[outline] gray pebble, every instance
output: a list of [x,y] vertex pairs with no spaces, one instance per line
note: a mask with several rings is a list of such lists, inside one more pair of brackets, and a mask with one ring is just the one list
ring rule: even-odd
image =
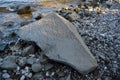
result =
[[40,71],[42,67],[40,63],[34,63],[32,66],[32,71],[35,72],[39,72]]

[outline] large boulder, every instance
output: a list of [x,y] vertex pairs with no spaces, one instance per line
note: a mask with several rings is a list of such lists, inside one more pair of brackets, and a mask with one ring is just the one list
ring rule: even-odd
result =
[[96,68],[97,64],[96,60],[95,59],[88,48],[83,41],[81,37],[77,31],[74,25],[73,25],[68,21],[59,15],[54,13],[50,13],[52,14],[49,14],[40,20],[25,26],[21,27],[17,33],[22,39],[36,42],[37,45],[41,48],[43,52],[49,59],[60,62],[66,64],[70,65],[72,67],[80,72],[80,73],[85,74],[91,71]]

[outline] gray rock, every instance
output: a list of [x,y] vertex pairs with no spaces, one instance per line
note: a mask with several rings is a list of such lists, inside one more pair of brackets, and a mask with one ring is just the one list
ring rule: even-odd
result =
[[22,67],[25,66],[25,65],[27,61],[26,57],[19,57],[17,61],[18,65]]
[[1,44],[0,45],[0,51],[4,51],[7,46],[8,45],[3,43]]
[[17,64],[11,61],[3,61],[1,65],[0,66],[2,69],[16,69],[17,68]]
[[16,56],[9,56],[5,57],[0,66],[2,69],[16,69],[17,67],[16,60]]
[[56,61],[64,63],[69,65],[80,72],[80,73],[85,74],[91,71],[96,68],[97,64],[96,60],[95,59],[88,48],[83,41],[81,37],[77,31],[74,25],[62,17],[56,14],[52,13],[51,13],[40,20],[33,23],[25,26],[21,28],[20,29],[17,33],[22,39],[27,40],[33,41],[37,43],[38,46],[42,49],[44,54],[50,59]]
[[13,55],[9,56],[8,56],[4,58],[4,61],[7,61],[16,62],[17,56],[11,56]]
[[32,66],[32,71],[35,72],[39,72],[40,71],[42,67],[40,63],[34,63]]
[[22,53],[22,56],[26,56],[27,55],[35,53],[33,52],[35,51],[33,46],[29,46],[25,48]]
[[33,12],[32,15],[34,19],[38,20],[42,18],[44,16],[39,12],[40,13],[37,12]]
[[33,76],[32,80],[43,80],[44,77],[41,75],[43,74],[37,73]]
[[54,67],[53,66],[53,65],[49,63],[45,64],[45,69],[46,71]]
[[8,73],[3,73],[2,76],[2,78],[6,79],[11,77],[10,76]]
[[27,59],[27,64],[31,65],[37,61],[37,58],[35,58],[31,57]]

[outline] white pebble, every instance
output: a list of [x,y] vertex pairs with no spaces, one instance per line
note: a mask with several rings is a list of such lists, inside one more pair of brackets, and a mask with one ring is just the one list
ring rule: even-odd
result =
[[32,73],[30,73],[26,76],[29,78],[33,77],[32,76]]
[[22,77],[21,76],[20,80],[25,80],[25,76],[23,74]]
[[10,78],[10,75],[7,73],[3,73],[2,77],[5,79]]
[[49,76],[49,72],[46,72],[46,76],[48,77]]
[[8,71],[6,70],[1,71],[4,73],[5,73]]

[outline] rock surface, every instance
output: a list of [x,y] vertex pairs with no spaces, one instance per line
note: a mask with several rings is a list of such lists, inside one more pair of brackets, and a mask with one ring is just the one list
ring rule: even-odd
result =
[[38,46],[42,49],[44,54],[49,57],[49,59],[60,62],[65,63],[69,65],[80,72],[80,73],[85,74],[91,71],[96,68],[97,64],[96,60],[95,59],[87,47],[78,33],[75,27],[68,21],[62,17],[54,13],[52,13],[46,16],[42,19],[38,21],[31,24],[25,26],[21,28],[20,29],[17,33],[22,39],[27,40],[33,41],[37,43]]

